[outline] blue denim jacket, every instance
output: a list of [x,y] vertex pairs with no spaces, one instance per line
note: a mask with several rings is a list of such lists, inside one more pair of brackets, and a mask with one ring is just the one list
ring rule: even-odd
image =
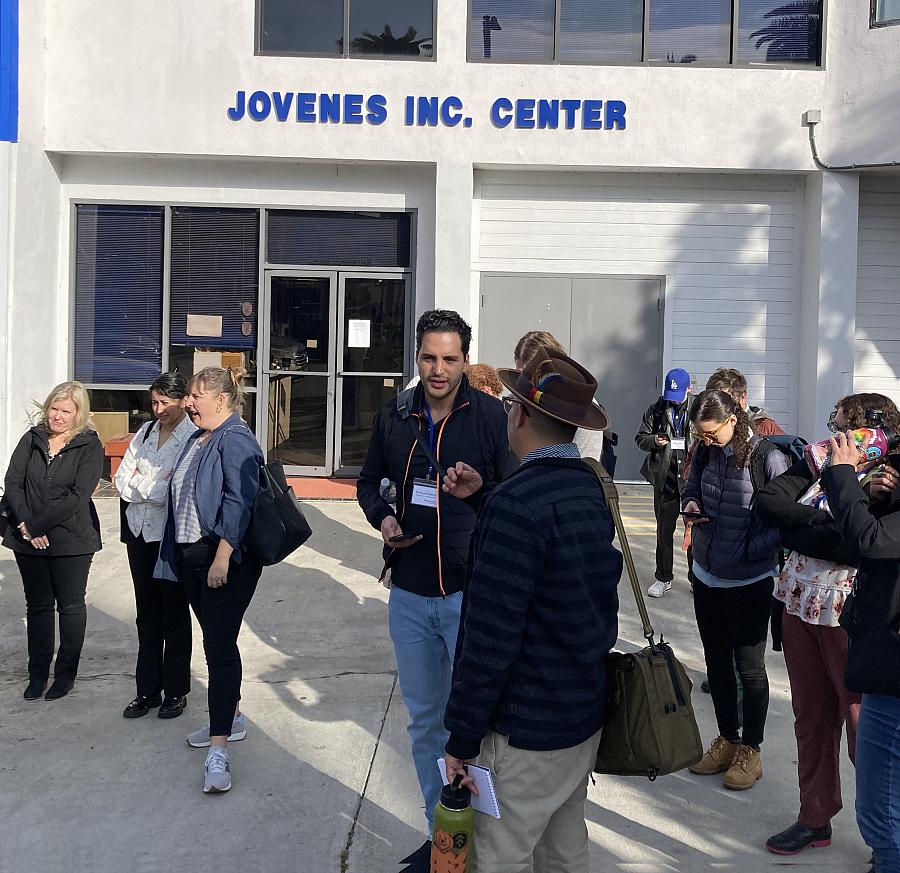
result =
[[[234,549],[232,560],[240,562],[245,551],[243,540],[249,525],[253,507],[260,485],[260,467],[265,462],[259,444],[238,413],[234,414],[211,433],[201,452],[195,486],[194,496],[204,537],[227,540]],[[173,504],[170,488],[165,529],[154,574],[156,578],[174,581],[180,579],[176,544]],[[188,440],[176,467],[188,452],[194,441],[205,432],[197,430]]]

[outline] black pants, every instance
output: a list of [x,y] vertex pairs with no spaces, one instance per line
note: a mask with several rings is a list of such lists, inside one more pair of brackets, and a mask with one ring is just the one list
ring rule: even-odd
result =
[[126,546],[135,593],[138,652],[135,677],[138,695],[150,697],[162,692],[166,697],[182,697],[190,692],[191,622],[187,595],[183,584],[154,578],[153,572],[159,551],[159,542],[147,542],[141,537],[129,540]]
[[87,581],[93,555],[61,556],[30,555],[16,552],[15,557],[22,577],[26,602],[26,614],[29,678],[47,681],[49,677],[55,642],[55,627],[54,606],[59,614],[59,643],[54,672],[55,679],[75,680],[85,636],[86,620],[85,596]]
[[661,491],[654,488],[654,509],[657,525],[656,554],[656,579],[665,582],[673,581],[674,575],[673,568],[674,536],[677,522],[680,512],[680,498],[677,492]]
[[196,543],[180,547],[183,579],[190,603],[203,632],[203,642],[209,674],[208,694],[211,736],[226,736],[230,734],[235,709],[240,698],[242,667],[237,641],[244,614],[252,598],[263,568],[247,554],[239,564],[232,559],[229,566],[227,584],[218,588],[209,588],[207,575],[216,553],[217,541],[205,539]]
[[[769,688],[765,665],[765,653],[774,581],[771,577],[749,585],[727,588],[711,588],[695,580],[693,600],[696,618],[703,647],[710,690],[714,705],[719,733],[728,741],[758,748],[763,741],[769,696]],[[738,676],[743,687],[743,737],[740,732],[738,713]]]

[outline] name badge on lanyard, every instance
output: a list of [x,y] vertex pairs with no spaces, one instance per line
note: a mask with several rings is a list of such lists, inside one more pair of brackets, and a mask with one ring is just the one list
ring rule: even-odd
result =
[[413,484],[411,502],[414,505],[432,508],[437,508],[437,483],[435,480],[415,478]]

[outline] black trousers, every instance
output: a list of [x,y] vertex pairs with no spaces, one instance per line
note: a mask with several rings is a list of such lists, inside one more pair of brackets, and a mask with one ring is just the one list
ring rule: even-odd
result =
[[656,554],[656,566],[655,579],[665,582],[671,581],[674,577],[673,566],[674,546],[673,542],[677,522],[680,512],[680,497],[677,492],[661,491],[654,488],[654,509],[657,525]]
[[150,697],[162,692],[166,697],[182,697],[190,692],[191,623],[188,598],[184,587],[181,583],[155,579],[153,573],[159,550],[159,542],[147,542],[141,536],[129,540],[126,546],[135,593],[138,652],[135,676],[138,695]]
[[[698,628],[703,646],[709,684],[715,710],[719,734],[731,742],[758,748],[763,741],[769,696],[769,687],[765,664],[765,655],[774,580],[770,577],[752,584],[730,588],[711,588],[697,580],[694,584],[693,601]],[[740,732],[738,713],[738,676],[743,688],[743,737]]]
[[55,679],[75,680],[85,636],[86,620],[85,592],[93,554],[52,557],[38,554],[32,555],[16,552],[15,556],[23,582],[26,604],[26,614],[29,678],[47,681],[55,646],[55,625],[54,606],[59,615],[59,643],[54,672]]
[[242,667],[237,641],[243,617],[253,596],[262,571],[262,566],[246,554],[240,564],[232,560],[229,566],[227,584],[218,588],[209,588],[206,577],[214,559],[218,543],[207,538],[195,543],[180,547],[183,579],[190,603],[203,632],[203,642],[209,674],[208,695],[211,736],[226,736],[230,734],[235,709],[240,698]]

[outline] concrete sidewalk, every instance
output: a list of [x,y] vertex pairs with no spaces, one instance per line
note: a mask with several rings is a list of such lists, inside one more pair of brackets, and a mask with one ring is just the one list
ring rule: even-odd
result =
[[[24,702],[26,652],[21,584],[11,552],[0,553],[0,871],[20,873],[115,873],[166,869],[223,873],[339,873],[395,873],[398,860],[422,843],[424,820],[406,735],[406,714],[398,691],[386,621],[387,591],[375,582],[380,568],[380,541],[354,503],[307,503],[313,538],[289,563],[265,570],[240,638],[244,664],[243,707],[249,722],[247,740],[231,746],[234,789],[224,797],[201,794],[203,754],[183,742],[190,729],[206,721],[205,672],[199,632],[195,626],[194,687],[187,713],[177,720],[123,720],[120,712],[134,694],[134,601],[124,550],[118,543],[118,502],[98,499],[106,547],[97,558],[89,582],[87,639],[76,689],[61,701]],[[834,821],[834,846],[782,859],[762,849],[766,837],[793,822],[797,812],[796,750],[784,663],[781,654],[768,654],[772,691],[762,781],[748,793],[725,792],[718,779],[679,774],[655,781],[598,777],[587,804],[593,871],[765,871],[782,865],[864,873],[868,854],[853,822],[853,769],[844,761],[845,809]],[[715,735],[711,700],[698,690],[703,667],[687,584],[681,582],[663,599],[649,601],[653,623],[674,645],[695,679],[694,700],[705,743]],[[649,490],[624,487],[623,505],[640,573],[652,580],[654,532]],[[627,581],[621,587],[620,648],[636,647],[642,640]],[[678,579],[687,571],[679,555]]]

